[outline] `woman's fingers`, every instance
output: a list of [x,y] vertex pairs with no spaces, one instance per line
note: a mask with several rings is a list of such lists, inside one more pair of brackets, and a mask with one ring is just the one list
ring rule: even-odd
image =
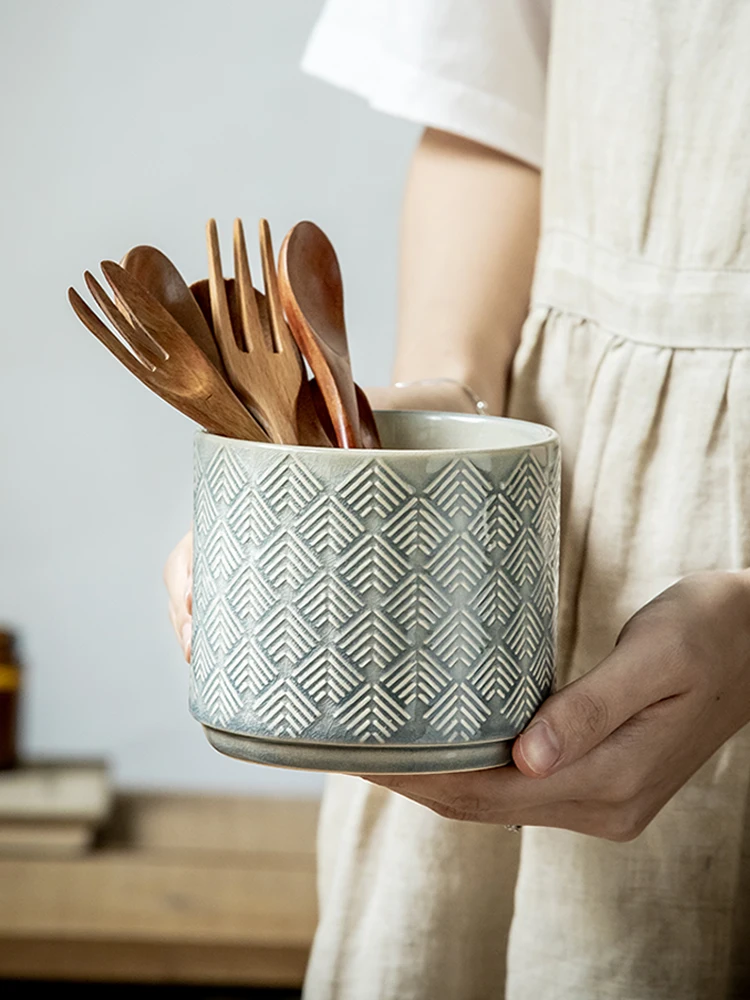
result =
[[529,778],[512,765],[479,771],[438,774],[410,775],[367,775],[368,779],[421,803],[448,817],[478,822],[503,823],[519,823],[518,814],[533,807],[545,807],[565,801],[591,797],[598,783],[598,770],[587,761],[587,768],[581,763],[543,780]]
[[165,565],[164,578],[169,598],[169,612],[170,618],[183,650],[186,660],[190,661],[192,629],[192,571],[193,539],[192,530],[187,533],[170,554]]
[[[447,818],[485,823],[557,827],[616,841],[632,840],[724,741],[748,721],[750,698],[748,603],[748,579],[735,574],[717,573],[686,579],[670,588],[635,615],[623,630],[616,648],[593,672],[553,696],[541,708],[513,749],[517,766],[463,774],[374,776],[369,779],[415,800]],[[543,733],[555,756],[555,762],[540,765],[531,737]]]
[[630,719],[649,706],[686,690],[687,684],[681,684],[684,665],[684,650],[675,644],[673,631],[666,622],[646,629],[637,626],[626,630],[616,648],[591,672],[556,693],[543,704],[514,746],[514,763],[528,777],[546,777],[582,758]]
[[645,720],[631,720],[578,761],[545,779],[529,778],[513,766],[459,774],[399,776],[368,776],[368,780],[387,787],[431,809],[446,818],[461,821],[560,828],[617,841],[631,840],[639,834],[683,779],[672,766],[668,778],[653,766],[653,760],[666,751],[670,726],[667,716],[677,707],[662,703],[647,712]]

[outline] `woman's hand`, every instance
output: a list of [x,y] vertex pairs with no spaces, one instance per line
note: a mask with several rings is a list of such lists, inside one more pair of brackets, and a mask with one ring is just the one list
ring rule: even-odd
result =
[[490,823],[558,827],[616,841],[627,841],[636,837],[689,778],[732,735],[750,720],[750,571],[697,573],[674,585],[638,612],[625,626],[612,653],[592,671],[547,699],[513,747],[514,766],[460,774],[420,776],[368,776],[369,780],[387,786],[449,818]]
[[192,622],[192,579],[193,535],[192,528],[181,540],[168,557],[164,570],[164,578],[169,598],[169,615],[181,646],[186,660],[190,662]]

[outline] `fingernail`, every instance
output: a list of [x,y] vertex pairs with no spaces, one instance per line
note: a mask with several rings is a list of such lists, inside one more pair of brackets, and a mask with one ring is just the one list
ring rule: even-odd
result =
[[547,774],[557,762],[560,756],[560,746],[557,736],[546,722],[540,720],[528,729],[521,737],[521,751],[526,762],[532,771],[539,775]]
[[191,621],[186,621],[183,625],[181,631],[181,642],[186,655],[188,652],[190,647],[192,631],[192,625]]

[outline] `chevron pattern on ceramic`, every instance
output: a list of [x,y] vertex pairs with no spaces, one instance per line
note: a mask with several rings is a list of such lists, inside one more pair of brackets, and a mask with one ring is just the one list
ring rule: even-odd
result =
[[308,582],[304,590],[299,593],[296,602],[297,609],[313,627],[320,636],[325,629],[340,629],[355,615],[364,608],[364,601],[361,593],[351,588],[342,580],[326,572],[322,572]]
[[340,575],[357,591],[365,595],[372,589],[384,595],[398,583],[409,570],[409,563],[381,535],[368,533],[356,541],[347,552],[345,564],[339,570]]
[[452,605],[441,589],[427,573],[413,572],[392,590],[383,606],[385,613],[402,627],[408,630],[418,628],[426,630],[434,629],[438,622],[450,612]]
[[492,494],[492,483],[479,468],[466,459],[451,461],[426,487],[424,492],[452,519],[459,513],[471,516]]
[[211,459],[205,472],[206,482],[213,498],[216,503],[232,504],[245,485],[245,480],[242,468],[230,450],[223,446],[218,448]]
[[217,522],[218,510],[213,498],[210,486],[204,475],[200,480],[195,492],[194,505],[194,523],[198,531],[204,534],[208,533],[212,525]]
[[396,472],[376,460],[372,461],[345,480],[338,490],[338,494],[348,507],[359,519],[366,518],[374,512],[381,520],[401,507],[406,499],[413,491],[412,487],[399,476]]
[[288,528],[273,537],[273,543],[264,548],[259,555],[257,566],[259,571],[265,578],[270,587],[277,591],[290,587],[297,590],[314,575],[319,566],[315,553],[302,543],[297,533]]
[[[518,604],[518,592],[509,576],[498,572],[494,572],[487,575],[472,596],[470,606],[476,613],[479,620],[485,628],[490,629],[507,626]],[[553,606],[549,608],[547,615],[551,614],[554,606],[554,593],[553,596]]]
[[452,676],[436,656],[427,649],[418,649],[409,652],[382,675],[383,686],[405,705],[409,705],[416,699],[429,706],[435,703],[440,695],[452,685]]
[[276,602],[276,591],[254,564],[243,564],[228,582],[226,588],[226,597],[236,616],[243,622],[249,618],[254,621],[260,620],[263,616]]
[[388,738],[396,735],[410,719],[410,714],[380,683],[365,683],[357,688],[348,699],[334,710],[333,715],[352,742],[369,742],[384,743]]
[[374,667],[381,671],[408,647],[407,636],[397,628],[376,608],[371,608],[348,624],[337,636],[337,645],[341,652],[360,668]]
[[196,437],[195,486],[194,626],[190,707],[201,722],[239,734],[346,744],[440,745],[510,738],[521,730],[550,689],[553,677],[559,531],[559,458],[555,447],[491,458],[429,458],[417,470],[407,456],[363,457],[338,478],[330,475],[325,454],[248,451],[200,434]]
[[322,699],[329,698],[333,704],[337,704],[363,684],[365,680],[365,674],[334,647],[323,647],[318,649],[295,670],[295,676],[300,684],[317,703]]
[[[493,493],[487,498],[470,524],[469,529],[472,535],[486,552],[491,552],[496,547],[508,547],[524,524],[520,513],[504,493]],[[554,501],[546,506],[554,514]],[[547,490],[542,498],[546,500],[550,494]]]
[[439,507],[423,496],[417,496],[409,499],[383,526],[383,535],[406,556],[411,557],[415,552],[420,552],[426,556],[432,555],[439,545],[451,536],[453,530],[450,520],[442,514]]
[[255,642],[265,655],[268,661],[276,666],[286,666],[291,668],[307,656],[315,646],[317,641],[317,633],[292,605],[279,605],[263,618],[255,633]]
[[202,689],[202,696],[205,700],[207,709],[213,717],[221,724],[225,723],[233,717],[242,704],[242,692],[237,690],[224,670],[216,669],[208,677]]
[[300,537],[321,555],[326,552],[339,553],[343,551],[357,539],[361,531],[360,522],[351,516],[349,508],[335,496],[321,495],[306,511],[304,522],[299,527]]
[[231,512],[227,520],[230,527],[239,543],[244,546],[248,544],[261,545],[273,533],[280,523],[279,517],[262,496],[246,488],[238,502],[232,505]]
[[287,455],[260,475],[255,486],[255,493],[278,517],[287,512],[295,515],[304,510],[321,492],[322,486],[309,470],[294,458]]
[[459,588],[472,594],[486,577],[491,567],[491,563],[485,550],[468,533],[451,538],[447,544],[441,547],[427,564],[425,570],[445,592],[452,595]]
[[318,709],[310,694],[306,691],[291,677],[278,677],[258,695],[256,700],[257,710],[267,718],[269,727],[281,738],[301,736],[318,716]]
[[486,701],[469,686],[454,681],[449,687],[430,707],[425,714],[425,719],[430,722],[441,735],[449,742],[458,742],[476,737],[490,714],[490,709]]

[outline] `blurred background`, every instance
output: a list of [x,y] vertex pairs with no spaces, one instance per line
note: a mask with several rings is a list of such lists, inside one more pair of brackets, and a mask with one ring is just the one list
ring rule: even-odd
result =
[[190,281],[207,275],[204,226],[210,215],[218,220],[226,268],[231,268],[231,227],[235,215],[244,219],[256,276],[259,266],[254,234],[259,216],[268,217],[277,247],[293,222],[310,217],[330,235],[341,258],[355,373],[363,385],[387,379],[394,330],[397,232],[401,190],[417,128],[371,111],[364,103],[300,72],[299,60],[321,4],[315,0],[129,0],[0,0],[0,128],[3,138],[0,267],[4,316],[0,352],[0,405],[4,430],[0,438],[0,621],[19,629],[26,672],[21,745],[30,754],[73,753],[108,757],[120,785],[318,793],[320,777],[253,767],[217,756],[186,712],[187,672],[170,626],[161,574],[166,555],[190,524],[193,425],[142,386],[81,326],[66,301],[69,284],[86,293],[81,274],[143,242],[162,248]]
[[[0,129],[3,135],[0,246],[3,322],[0,344],[0,626],[16,632],[23,671],[20,748],[22,761],[83,759],[106,762],[115,819],[108,843],[121,869],[106,885],[77,867],[84,888],[68,878],[54,913],[33,908],[34,886],[50,885],[54,870],[17,857],[0,875],[15,915],[0,920],[0,974],[24,978],[32,965],[50,977],[123,979],[131,968],[139,979],[246,982],[228,951],[222,971],[185,972],[178,956],[75,960],[54,943],[62,921],[68,941],[92,935],[112,949],[145,940],[153,923],[162,946],[264,949],[231,927],[220,946],[190,920],[225,876],[205,876],[208,896],[200,897],[194,872],[220,849],[236,860],[286,850],[307,874],[302,893],[312,893],[312,845],[285,844],[283,831],[292,826],[313,838],[315,801],[323,784],[319,775],[261,768],[217,755],[187,712],[187,670],[170,626],[161,574],[166,556],[191,521],[192,424],[135,381],[80,325],[66,302],[69,284],[83,291],[82,273],[142,242],[162,248],[190,281],[206,275],[204,224],[211,215],[218,220],[226,262],[231,261],[231,221],[241,215],[250,237],[262,215],[269,219],[277,248],[290,225],[308,217],[326,229],[341,256],[355,375],[363,385],[386,380],[394,336],[397,231],[401,191],[417,127],[371,112],[361,101],[302,74],[298,63],[321,5],[317,0],[64,0],[0,0]],[[120,902],[111,900],[117,919],[101,910],[112,885],[139,884],[126,862],[135,845],[153,853],[179,849],[190,889],[175,889],[177,875],[144,882],[173,922],[140,913],[129,931]],[[253,903],[268,927],[285,925],[274,905],[298,892],[290,882],[263,883],[269,902]],[[233,810],[238,832],[227,849],[218,802]],[[299,957],[287,976],[269,971],[260,982],[293,985],[299,977]],[[253,806],[225,796],[262,796],[266,813],[240,812]],[[211,926],[221,927],[230,904],[216,901]],[[307,946],[309,919],[293,943],[301,955]],[[100,908],[77,911],[77,892]],[[212,818],[194,813],[200,793]],[[247,913],[236,909],[237,928],[248,926]],[[250,264],[260,270],[253,238]],[[244,835],[256,815],[256,833]]]

